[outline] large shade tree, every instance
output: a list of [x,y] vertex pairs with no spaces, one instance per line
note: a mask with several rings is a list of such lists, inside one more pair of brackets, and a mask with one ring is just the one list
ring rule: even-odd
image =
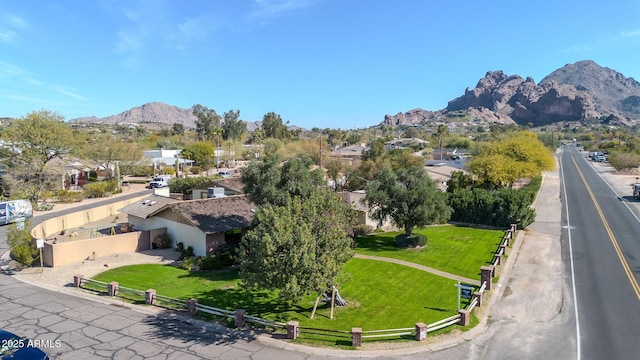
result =
[[398,227],[403,228],[406,236],[411,236],[414,228],[420,226],[437,223],[443,223],[451,217],[451,209],[446,202],[447,195],[440,191],[423,167],[414,166],[409,168],[400,168],[395,171],[389,167],[382,170],[374,180],[369,182],[366,187],[367,193],[364,200],[374,208],[373,216],[381,221],[389,216]]
[[240,276],[246,287],[278,291],[279,298],[289,303],[297,302],[310,293],[322,293],[336,286],[342,267],[353,255],[351,239],[347,236],[349,231],[354,225],[355,216],[351,207],[345,204],[333,193],[319,190],[307,197],[287,196],[284,203],[277,205],[265,204],[257,209],[252,227],[243,238],[240,249],[241,259]]
[[269,156],[265,157],[264,161],[252,161],[247,168],[243,169],[242,178],[244,186],[244,192],[249,195],[250,199],[255,203],[259,205],[266,204],[272,204],[281,205],[286,203],[289,197],[308,197],[313,193],[319,191],[318,187],[323,183],[323,174],[319,169],[311,170],[310,168],[314,161],[307,157],[289,160],[280,165],[282,158],[279,154],[274,154]]
[[9,184],[12,192],[20,192],[32,201],[37,203],[44,191],[54,189],[60,182],[61,173],[52,168],[47,166],[51,161],[70,152],[76,144],[72,129],[64,121],[64,117],[57,113],[46,110],[32,112],[21,118],[9,121],[0,134],[6,145],[0,148],[0,158],[9,170],[3,177],[4,183]]

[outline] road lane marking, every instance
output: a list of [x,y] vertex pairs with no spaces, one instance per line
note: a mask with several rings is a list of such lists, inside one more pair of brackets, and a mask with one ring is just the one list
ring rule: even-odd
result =
[[574,303],[574,313],[576,321],[576,359],[579,360],[581,359],[581,340],[580,327],[576,288],[574,264],[573,257],[571,231],[574,228],[570,225],[569,210],[569,205],[567,200],[566,189],[566,182],[564,177],[564,173],[562,164],[562,160],[560,159],[559,163],[562,180],[563,190],[564,194],[566,215],[567,225],[568,241],[570,258],[571,278],[573,295]]
[[592,200],[608,234],[610,239],[622,265],[625,272],[639,301],[640,299],[640,286],[637,282],[630,268],[614,235],[604,215],[604,214],[597,201],[583,174],[579,168],[577,163],[572,155],[571,158]]

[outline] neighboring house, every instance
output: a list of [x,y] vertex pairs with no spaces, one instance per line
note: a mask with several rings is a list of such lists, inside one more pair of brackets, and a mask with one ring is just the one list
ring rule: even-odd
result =
[[367,225],[376,228],[387,228],[393,226],[392,220],[388,218],[381,222],[371,216],[373,209],[366,204],[365,200],[366,192],[363,190],[356,190],[358,191],[341,192],[339,193],[344,203],[352,205],[357,214],[357,221],[358,225]]
[[158,149],[156,150],[147,150],[143,151],[143,157],[153,164],[155,169],[159,171],[160,170],[165,167],[174,167],[177,159],[179,165],[184,172],[185,165],[186,167],[194,165],[194,160],[180,158],[181,150],[172,150]]
[[59,189],[72,190],[81,190],[91,176],[102,180],[106,175],[107,169],[105,165],[91,160],[86,160],[65,156],[63,157],[57,157],[48,162],[46,166],[50,169],[54,169],[56,173],[60,175]]
[[139,202],[126,206],[118,211],[128,214],[128,220],[136,230],[147,230],[165,228],[172,239],[171,246],[176,247],[177,242],[182,242],[185,248],[192,246],[195,256],[205,256],[214,252],[216,248],[228,242],[239,241],[242,233],[249,228],[255,212],[255,206],[245,195],[184,201],[153,195]]
[[224,188],[224,196],[230,196],[239,195],[244,193],[243,188],[243,184],[240,176],[233,176],[226,178],[212,181],[208,183],[200,185],[191,189],[191,194],[185,194],[184,200],[193,199],[203,199],[208,197],[208,188]]

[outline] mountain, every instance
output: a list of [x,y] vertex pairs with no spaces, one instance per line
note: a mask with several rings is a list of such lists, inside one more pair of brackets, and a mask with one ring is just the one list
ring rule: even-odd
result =
[[576,89],[586,91],[594,95],[593,96],[596,111],[604,115],[610,114],[622,118],[626,118],[630,120],[640,120],[640,83],[634,79],[625,77],[624,75],[614,70],[600,66],[594,62],[589,60],[585,60],[572,64],[568,64],[545,77],[540,83],[543,84],[554,82],[562,84],[573,85]]
[[114,125],[135,124],[146,127],[151,128],[171,127],[174,123],[180,123],[186,128],[195,128],[195,122],[197,119],[192,113],[192,109],[185,109],[159,102],[152,102],[125,111],[119,114],[103,118],[91,117],[84,117],[69,120],[69,123],[86,123]]
[[615,71],[598,65],[592,61],[587,60],[572,64],[568,64],[548,75],[537,85],[530,76],[525,79],[517,75],[507,75],[500,71],[490,71],[479,81],[474,89],[466,89],[464,95],[450,101],[445,109],[437,111],[428,111],[416,109],[394,115],[386,115],[383,123],[389,125],[413,124],[431,121],[444,121],[463,118],[479,122],[493,122],[540,126],[560,121],[579,121],[604,117],[613,122],[630,125],[640,119],[640,83]]

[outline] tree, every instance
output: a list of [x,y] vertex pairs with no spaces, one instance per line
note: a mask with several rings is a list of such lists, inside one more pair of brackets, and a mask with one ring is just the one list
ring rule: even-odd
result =
[[263,116],[262,127],[265,137],[269,137],[278,139],[283,140],[289,139],[291,135],[279,114],[273,112],[269,112]]
[[7,144],[0,149],[0,157],[9,170],[5,175],[5,181],[10,184],[11,188],[20,191],[33,202],[37,202],[40,198],[43,191],[53,189],[61,180],[56,176],[61,176],[61,169],[48,168],[47,166],[52,160],[60,157],[70,152],[76,144],[72,129],[64,122],[64,118],[57,113],[45,110],[29,113],[24,117],[9,122],[2,132],[2,138]]
[[[110,134],[103,134],[87,141],[86,145],[83,146],[83,155],[97,163],[102,163],[106,168],[115,170],[115,162],[120,161],[128,163],[134,163],[142,157],[142,151],[138,145],[139,143],[123,141]],[[115,175],[112,170],[107,173],[107,178],[114,178]]]
[[181,154],[182,157],[187,159],[194,160],[196,164],[205,170],[209,170],[212,166],[212,162],[214,153],[214,149],[210,142],[203,141],[199,141],[201,142],[196,142],[186,145],[184,149],[182,149]]
[[443,140],[445,135],[447,134],[448,130],[447,126],[443,124],[440,124],[437,128],[437,134],[439,147],[440,153],[440,160],[443,160],[443,150],[442,152],[443,144]]
[[223,140],[239,140],[246,131],[246,125],[243,120],[239,120],[240,112],[239,110],[234,111],[229,109],[229,112],[225,112],[223,116],[224,120],[223,129]]
[[300,301],[303,297],[313,292],[321,293],[337,284],[337,280],[343,266],[353,256],[352,241],[347,235],[355,223],[353,210],[332,193],[323,191],[313,193],[310,197],[288,196],[282,205],[265,204],[257,209],[251,228],[243,238],[240,247],[240,276],[245,287],[278,291],[279,298],[289,304]]
[[467,163],[467,168],[478,177],[479,181],[489,187],[497,187],[510,186],[519,178],[531,178],[546,170],[552,170],[555,166],[555,161],[552,154],[538,138],[535,133],[528,131],[519,131],[492,142],[483,147],[473,159]]
[[175,123],[172,125],[172,129],[171,131],[173,135],[183,135],[184,133],[184,125],[180,123]]
[[242,181],[244,185],[244,191],[254,203],[259,205],[266,204],[282,205],[286,203],[288,198],[298,196],[305,198],[311,196],[314,192],[319,191],[318,186],[323,185],[323,177],[322,172],[318,169],[310,171],[310,167],[313,163],[311,159],[307,157],[287,161],[281,166],[279,166],[282,158],[277,153],[269,156],[265,157],[264,161],[253,161],[242,171]]
[[202,141],[211,140],[214,138],[214,129],[220,127],[221,118],[214,109],[210,109],[205,106],[197,104],[192,107],[192,113],[199,119],[195,121],[196,126],[196,130],[197,139]]
[[401,168],[395,171],[388,167],[382,170],[376,179],[367,184],[365,201],[375,209],[373,213],[373,217],[381,221],[389,216],[398,227],[402,227],[406,236],[411,236],[413,231],[414,227],[437,223],[444,223],[451,215],[451,209],[446,203],[446,194],[439,191],[436,184],[429,176],[423,167],[414,167],[408,168]]

